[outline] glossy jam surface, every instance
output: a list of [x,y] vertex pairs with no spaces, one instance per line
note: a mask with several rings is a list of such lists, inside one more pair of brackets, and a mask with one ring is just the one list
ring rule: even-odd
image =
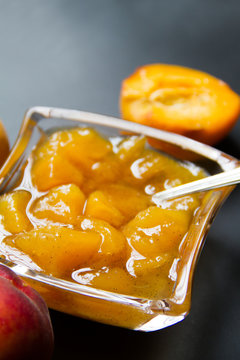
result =
[[170,296],[176,279],[176,270],[179,259],[179,248],[188,230],[193,217],[201,202],[201,195],[187,196],[183,198],[163,203],[156,207],[151,201],[151,196],[156,192],[206,176],[202,170],[190,162],[181,163],[148,147],[145,138],[141,136],[115,137],[105,138],[91,128],[75,128],[68,130],[61,130],[43,139],[32,152],[24,169],[21,180],[16,188],[0,197],[0,223],[3,236],[0,247],[0,251],[8,259],[26,264],[32,268],[48,275],[101,289],[124,294],[154,299]]

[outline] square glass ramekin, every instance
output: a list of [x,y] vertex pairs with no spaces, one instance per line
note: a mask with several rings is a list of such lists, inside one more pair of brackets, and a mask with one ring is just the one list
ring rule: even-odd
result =
[[[21,262],[13,262],[3,254],[0,258],[0,262],[8,266],[21,276],[44,297],[49,307],[66,313],[109,324],[144,331],[151,331],[160,329],[176,323],[184,319],[190,310],[192,281],[194,270],[205,238],[216,212],[233,189],[233,186],[205,192],[200,208],[196,213],[179,251],[179,259],[176,270],[173,291],[169,298],[161,298],[157,300],[133,297],[101,290],[45,275],[41,272],[33,271]],[[0,194],[7,192],[18,182],[27,159],[32,149],[42,137],[60,128],[69,128],[75,126],[88,126],[96,128],[99,132],[107,136],[131,133],[142,134],[146,136],[153,142],[157,140],[168,153],[178,158],[193,159],[196,164],[201,166],[209,174],[214,174],[236,168],[239,164],[238,160],[211,147],[181,136],[130,122],[107,116],[74,110],[43,107],[35,107],[28,110],[25,115],[18,137],[6,162],[0,170]],[[0,230],[0,239],[5,236]]]

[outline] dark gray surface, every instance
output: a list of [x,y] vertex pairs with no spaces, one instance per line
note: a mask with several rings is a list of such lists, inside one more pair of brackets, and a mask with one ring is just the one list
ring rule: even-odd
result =
[[[0,2],[0,116],[4,121],[12,143],[16,137],[24,111],[32,105],[47,105],[73,108],[109,114],[118,115],[118,98],[121,80],[128,75],[139,65],[155,62],[175,63],[200,69],[222,78],[240,93],[240,78],[239,74],[240,54],[239,38],[240,28],[240,0],[170,0],[166,1],[142,0],[50,0],[9,0]],[[119,359],[207,360],[240,359],[240,289],[239,285],[240,267],[239,215],[240,193],[238,188],[227,201],[214,222],[199,262],[194,282],[192,308],[189,317],[179,324],[158,332],[145,334],[94,323],[51,311],[56,341],[54,359],[78,358]],[[231,133],[218,147],[231,154],[240,158],[240,124]]]

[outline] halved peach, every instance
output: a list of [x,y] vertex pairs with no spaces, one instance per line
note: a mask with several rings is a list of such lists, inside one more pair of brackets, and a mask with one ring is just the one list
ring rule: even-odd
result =
[[208,144],[213,144],[222,139],[231,129],[239,117],[240,111],[240,97],[224,82],[204,72],[180,66],[164,64],[151,64],[140,67],[131,75],[123,81],[120,97],[120,110],[124,119],[151,126],[157,128],[185,135]]

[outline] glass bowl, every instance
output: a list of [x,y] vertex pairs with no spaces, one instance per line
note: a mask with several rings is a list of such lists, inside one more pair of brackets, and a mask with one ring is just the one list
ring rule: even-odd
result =
[[[192,283],[194,270],[208,230],[217,211],[223,202],[233,189],[233,186],[205,192],[200,208],[195,214],[192,221],[188,232],[183,241],[179,250],[179,260],[173,274],[175,283],[171,295],[167,298],[160,298],[155,300],[124,295],[101,290],[61,279],[52,277],[31,269],[19,259],[18,263],[12,261],[3,254],[0,258],[0,262],[8,266],[23,278],[43,296],[49,307],[63,312],[108,324],[125,327],[136,330],[147,331],[158,330],[178,322],[185,318],[190,309]],[[60,128],[77,127],[76,123],[82,126],[86,125],[96,128],[99,132],[108,136],[133,133],[142,134],[148,137],[150,144],[158,141],[158,145],[169,154],[174,156],[178,159],[189,159],[202,167],[209,174],[214,174],[236,168],[239,164],[238,160],[211,147],[181,136],[130,122],[107,116],[74,110],[43,107],[33,107],[26,112],[18,137],[7,160],[0,171],[0,193],[2,194],[10,190],[19,179],[25,163],[32,149],[42,137]],[[4,238],[4,232],[0,230],[0,238]]]

